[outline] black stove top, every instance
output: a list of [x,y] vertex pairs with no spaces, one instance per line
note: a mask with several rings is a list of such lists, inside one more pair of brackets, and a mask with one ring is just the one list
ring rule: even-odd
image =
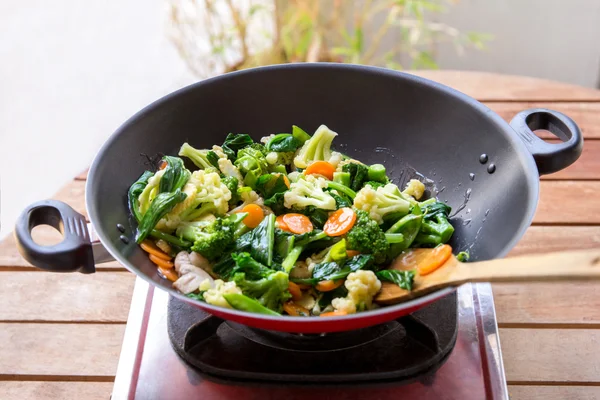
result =
[[192,366],[207,379],[219,382],[249,384],[256,383],[278,385],[356,385],[409,382],[418,381],[426,385],[431,384],[435,372],[447,359],[456,342],[458,327],[457,296],[453,293],[410,315],[388,323],[360,330],[319,335],[303,335],[261,330],[222,320],[177,299],[169,298],[167,317],[168,334],[174,350],[187,363]]

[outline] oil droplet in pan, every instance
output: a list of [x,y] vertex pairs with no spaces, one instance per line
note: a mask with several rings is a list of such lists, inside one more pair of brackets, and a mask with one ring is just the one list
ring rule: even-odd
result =
[[487,168],[487,172],[491,174],[492,174],[496,171],[496,167],[494,163],[490,164]]
[[483,164],[487,163],[488,159],[488,158],[487,154],[483,153],[485,154],[481,154],[479,158],[479,162],[482,164]]
[[474,181],[475,177],[475,174],[474,173],[470,173],[469,176],[469,177],[471,181]]

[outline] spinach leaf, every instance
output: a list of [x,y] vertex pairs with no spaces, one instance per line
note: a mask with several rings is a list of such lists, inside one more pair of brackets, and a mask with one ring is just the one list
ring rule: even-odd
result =
[[158,193],[174,192],[176,190],[182,188],[189,178],[191,174],[184,166],[184,162],[181,158],[169,156],[162,157],[167,164],[165,171],[160,180]]
[[329,211],[317,208],[314,206],[309,206],[303,209],[295,209],[292,211],[308,216],[314,226],[320,229],[323,227],[329,217]]
[[375,273],[380,280],[394,283],[401,288],[409,291],[412,290],[412,287],[415,275],[415,271],[413,270],[406,271],[392,270],[381,270]]
[[150,171],[145,171],[138,179],[137,181],[132,184],[128,192],[128,202],[130,211],[134,217],[137,222],[139,223],[142,217],[139,210],[139,196],[147,185],[149,179],[155,174]]
[[337,209],[343,208],[346,207],[352,207],[353,203],[352,201],[347,195],[343,194],[339,195],[333,192],[329,191],[329,193],[335,200]]
[[302,146],[302,142],[295,137],[291,134],[282,133],[274,136],[267,142],[266,147],[267,151],[280,152],[290,152],[295,151]]
[[340,272],[341,268],[336,262],[326,262],[320,263],[315,265],[313,270],[312,275],[313,280],[317,282],[323,280],[329,280],[329,277],[335,274]]
[[331,291],[327,292],[322,292],[319,298],[318,303],[320,308],[323,309],[329,305],[334,298],[344,298],[348,296],[348,291],[344,284]]
[[346,278],[349,274],[358,270],[368,268],[372,262],[373,258],[371,255],[362,254],[351,258],[341,266],[335,262],[328,262],[317,264],[314,266],[312,278],[314,283],[324,280],[337,280]]
[[224,142],[222,146],[223,151],[232,162],[236,160],[237,156],[237,151],[240,149],[250,145],[254,143],[251,137],[247,134],[237,134],[229,133]]
[[202,291],[198,293],[190,293],[186,295],[188,297],[197,300],[201,301],[205,301],[204,296],[204,291]]
[[142,242],[154,228],[160,219],[174,208],[179,203],[183,201],[187,196],[184,192],[183,194],[179,188],[174,192],[165,192],[157,195],[152,202],[150,207],[143,216],[137,230],[136,237],[136,241],[138,244]]
[[264,205],[270,208],[277,215],[284,214],[287,210],[284,205],[284,192],[280,192],[275,194],[272,196],[264,200]]
[[271,267],[273,263],[274,244],[275,234],[275,214],[270,214],[263,219],[263,220],[256,228],[249,232],[251,235],[249,240],[250,244],[249,252],[252,257],[259,262]]
[[236,264],[236,265],[231,272],[231,276],[232,275],[239,272],[243,272],[248,279],[253,280],[257,280],[266,277],[275,271],[269,268],[252,258],[248,252],[243,252],[241,253],[232,253],[231,255]]
[[207,158],[211,165],[212,165],[219,170],[220,169],[219,166],[218,162],[219,158],[217,154],[213,151],[211,150],[207,152]]
[[271,197],[276,194],[286,192],[288,188],[285,182],[285,175],[280,173],[274,174],[266,174],[262,175],[257,179],[256,184],[256,189],[262,197],[266,199]]

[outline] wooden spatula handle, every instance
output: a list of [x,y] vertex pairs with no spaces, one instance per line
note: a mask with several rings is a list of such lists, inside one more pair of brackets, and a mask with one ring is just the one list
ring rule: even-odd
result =
[[600,279],[600,249],[582,250],[507,258],[473,263],[469,266],[469,263],[462,264],[453,275],[452,280],[457,283],[476,282],[509,282],[530,281],[577,280]]

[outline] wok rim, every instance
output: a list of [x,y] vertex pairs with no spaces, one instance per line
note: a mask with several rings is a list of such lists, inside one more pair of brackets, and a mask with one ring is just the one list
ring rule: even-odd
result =
[[[339,327],[346,322],[361,319],[374,319],[381,320],[389,313],[391,319],[406,309],[419,309],[455,291],[457,287],[449,287],[409,301],[376,309],[333,318],[278,316],[271,316],[223,308],[189,298],[176,290],[159,284],[150,277],[138,271],[134,264],[128,261],[110,240],[105,231],[95,221],[100,221],[100,216],[92,201],[96,193],[94,189],[94,180],[105,153],[122,132],[126,130],[139,119],[159,106],[183,94],[217,82],[241,76],[267,73],[274,70],[293,69],[339,69],[355,71],[367,75],[383,75],[395,79],[405,79],[421,86],[428,87],[446,94],[458,102],[462,102],[478,111],[500,130],[508,133],[507,139],[514,147],[516,154],[523,163],[525,176],[531,195],[524,218],[510,241],[509,240],[495,258],[503,258],[515,247],[531,224],[539,203],[539,174],[533,157],[511,126],[495,112],[474,98],[453,88],[432,80],[402,71],[391,70],[387,68],[354,64],[327,63],[316,62],[312,63],[292,63],[255,67],[244,70],[226,73],[190,84],[161,97],[145,106],[122,123],[107,139],[96,154],[91,164],[85,186],[86,209],[97,236],[104,247],[115,259],[127,269],[153,286],[160,288],[179,300],[192,304],[212,314],[231,315],[236,321],[249,319],[267,323],[275,330],[290,332],[325,332],[344,331],[353,329],[329,329],[315,330],[315,326],[331,326],[332,322],[340,322]],[[305,330],[296,328],[302,326],[313,327]],[[281,329],[276,328],[277,323],[282,324]]]

